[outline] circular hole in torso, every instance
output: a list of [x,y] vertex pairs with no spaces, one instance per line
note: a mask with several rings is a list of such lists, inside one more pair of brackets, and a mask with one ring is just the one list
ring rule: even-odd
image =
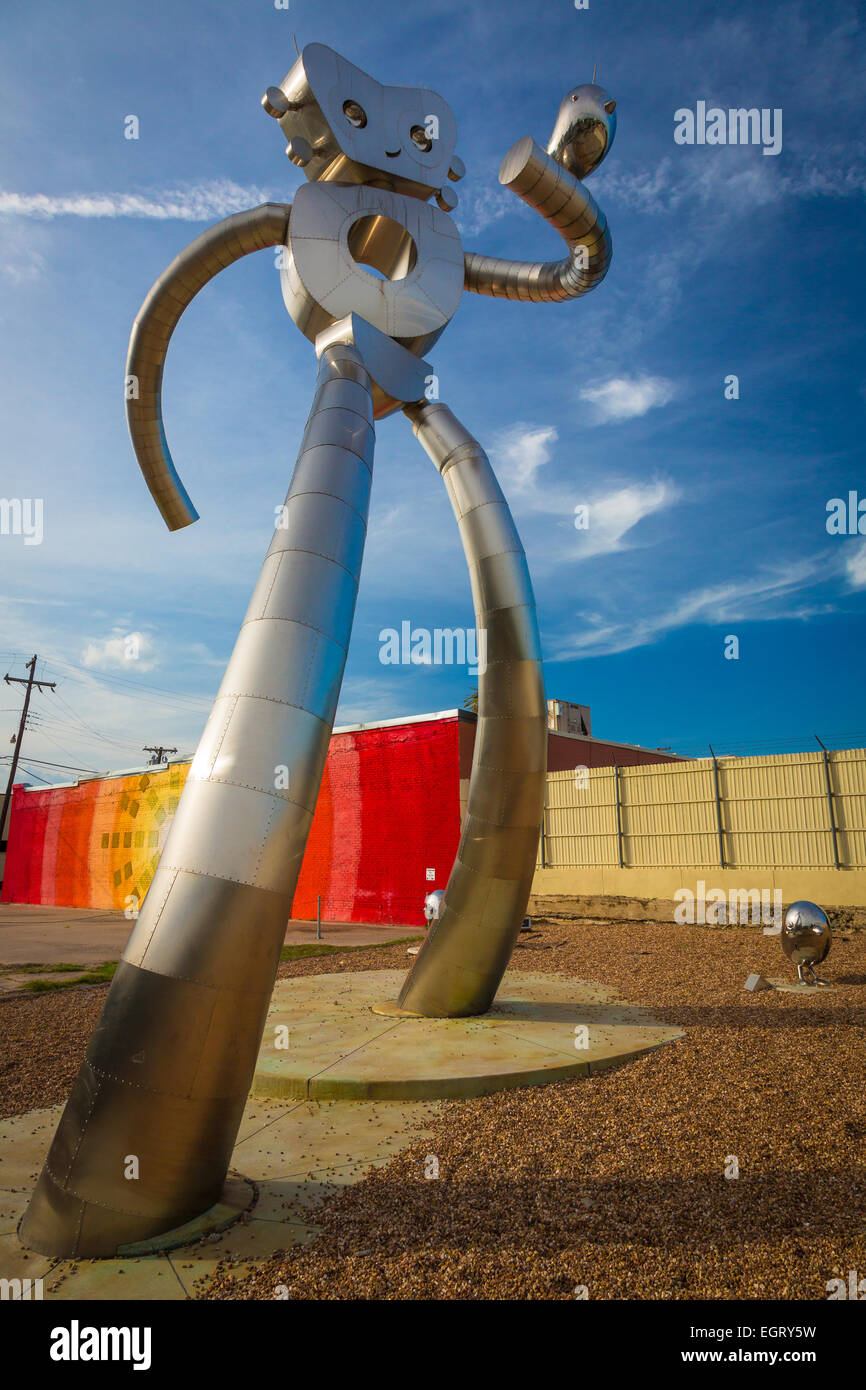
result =
[[382,214],[368,214],[358,219],[348,231],[348,249],[353,259],[367,270],[380,278],[392,281],[402,279],[412,272],[417,262],[417,248],[411,234],[396,221]]

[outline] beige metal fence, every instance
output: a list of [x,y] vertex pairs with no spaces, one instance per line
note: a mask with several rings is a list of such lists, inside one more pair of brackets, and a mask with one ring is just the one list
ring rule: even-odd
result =
[[537,866],[544,868],[610,866],[637,867],[705,867],[850,868],[866,866],[866,749],[743,758],[723,757],[665,764],[557,772],[547,775],[547,800]]

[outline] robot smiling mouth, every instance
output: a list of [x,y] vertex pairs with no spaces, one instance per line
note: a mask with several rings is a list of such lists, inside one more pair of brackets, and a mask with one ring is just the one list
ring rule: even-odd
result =
[[387,157],[391,158],[395,158],[399,156],[402,151],[400,147],[395,151],[385,151]]

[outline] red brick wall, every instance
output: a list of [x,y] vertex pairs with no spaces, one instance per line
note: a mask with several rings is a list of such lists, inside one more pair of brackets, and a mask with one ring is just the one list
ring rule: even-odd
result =
[[[317,894],[321,894],[323,919],[341,921],[423,924],[424,895],[433,888],[444,888],[459,839],[459,805],[457,719],[450,719],[333,735],[293,907],[293,917],[315,919]],[[427,880],[426,869],[435,869],[435,879]]]

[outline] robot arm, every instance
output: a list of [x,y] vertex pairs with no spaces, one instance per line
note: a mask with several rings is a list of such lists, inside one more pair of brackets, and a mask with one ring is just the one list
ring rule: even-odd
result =
[[161,388],[165,358],[171,335],[182,314],[199,290],[224,268],[253,251],[285,243],[291,206],[272,202],[229,217],[202,233],[175,258],[151,289],[135,321],[130,338],[126,369],[126,397],[127,419],[134,450],[146,482],[169,529],[178,530],[199,518],[178,476],[165,439],[161,405]]
[[466,253],[464,288],[479,293],[523,301],[554,302],[576,298],[595,288],[605,276],[611,259],[611,240],[605,217],[581,182],[599,165],[610,149],[616,132],[615,100],[594,82],[573,88],[562,101],[554,129],[546,151],[528,136],[518,141],[506,155],[499,172],[500,184],[510,189],[554,227],[566,243],[569,255],[556,262],[520,262]]
[[466,253],[464,287],[471,292],[524,301],[554,302],[577,298],[595,288],[605,276],[611,259],[611,240],[606,218],[581,182],[529,137],[524,137],[505,155],[499,174],[500,183],[513,191],[560,233],[570,253],[558,262],[524,262]]

